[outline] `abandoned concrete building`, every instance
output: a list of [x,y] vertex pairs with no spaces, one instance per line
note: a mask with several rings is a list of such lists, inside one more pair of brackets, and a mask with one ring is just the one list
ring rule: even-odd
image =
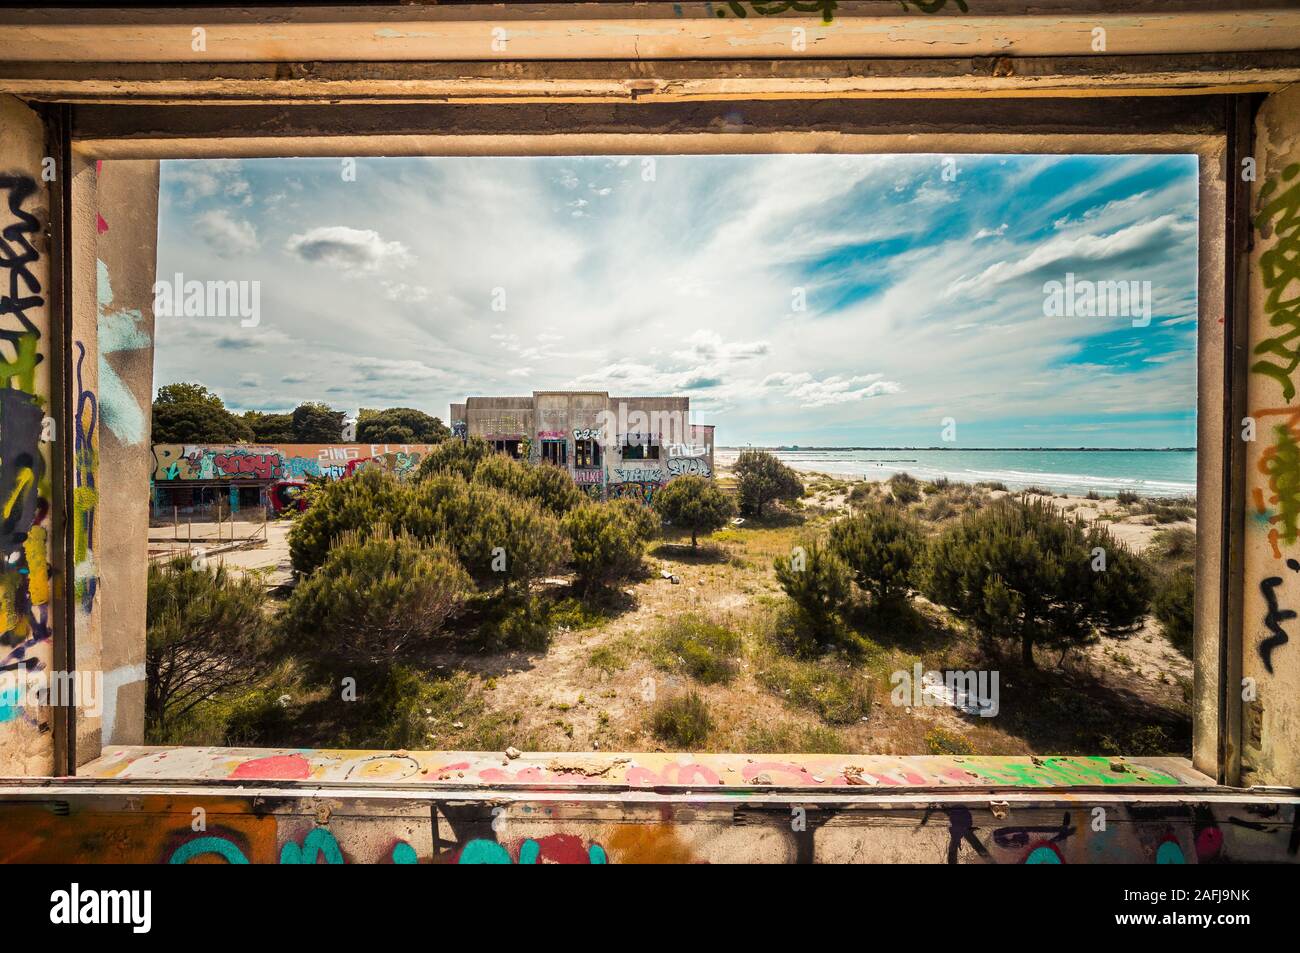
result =
[[454,435],[477,436],[515,458],[565,467],[579,486],[596,498],[634,497],[648,502],[657,488],[676,476],[689,475],[713,476],[714,426],[690,422],[689,397],[613,397],[602,391],[534,391],[530,396],[468,397],[465,402],[451,404],[449,417]]

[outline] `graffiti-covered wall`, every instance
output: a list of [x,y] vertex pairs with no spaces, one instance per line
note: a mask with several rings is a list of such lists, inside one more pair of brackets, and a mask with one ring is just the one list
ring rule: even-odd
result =
[[[1297,862],[1297,797],[1206,792],[1169,759],[1122,763],[1103,758],[998,758],[687,755],[528,755],[511,762],[498,756],[429,752],[202,749],[127,749],[111,752],[92,768],[97,787],[0,788],[0,862],[267,863],[517,864],[886,862],[1005,864]],[[234,782],[253,790],[202,788],[198,780]],[[1004,787],[995,799],[979,789],[990,783]]]
[[56,170],[45,159],[44,128],[34,113],[15,99],[0,95],[0,550],[0,726],[0,775],[49,774],[53,768],[54,751],[50,708],[22,687],[28,679],[16,677],[49,670],[53,660],[52,597],[52,479],[50,443],[56,438],[51,399],[50,263],[47,231],[49,208],[48,184]]
[[1247,415],[1238,435],[1247,441],[1247,526],[1245,534],[1245,616],[1243,621],[1242,752],[1242,784],[1300,784],[1300,629],[1295,621],[1300,610],[1300,394],[1296,393],[1300,380],[1300,88],[1292,88],[1269,97],[1258,116],[1253,211],[1254,242],[1250,280],[1250,370],[1247,387]]
[[160,484],[176,482],[222,480],[258,481],[317,478],[340,479],[369,466],[383,468],[400,476],[414,471],[432,444],[301,444],[279,445],[205,445],[155,444],[153,448],[153,479]]

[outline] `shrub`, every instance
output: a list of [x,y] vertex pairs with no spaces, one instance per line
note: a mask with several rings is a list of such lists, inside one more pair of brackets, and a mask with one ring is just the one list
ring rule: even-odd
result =
[[625,519],[625,509],[605,503],[586,502],[563,517],[562,526],[569,543],[570,559],[580,588],[586,593],[635,575],[640,571],[644,545],[635,524]]
[[437,543],[425,542],[404,534],[394,535],[382,525],[365,534],[350,532],[343,535],[331,550],[319,570],[297,586],[284,610],[285,625],[295,636],[295,643],[326,662],[391,663],[408,642],[437,635],[447,619],[461,608],[472,586],[469,577],[449,548]]
[[535,651],[544,650],[549,643],[553,626],[547,606],[535,596],[527,593],[506,598],[494,598],[487,607],[487,611],[478,628],[476,641],[479,647],[486,649],[519,648]]
[[657,510],[635,499],[626,498],[609,501],[606,505],[616,510],[632,528],[634,533],[643,541],[647,542],[657,537],[662,530],[662,520]]
[[717,486],[712,479],[700,476],[687,475],[675,478],[657,492],[653,499],[652,506],[662,517],[676,526],[690,531],[692,547],[698,547],[698,533],[710,533],[725,526],[735,512],[732,502]]
[[1125,506],[1139,503],[1140,497],[1137,493],[1130,491],[1118,491],[1117,498],[1118,503]]
[[[1067,520],[1044,501],[1003,498],[984,510],[968,515],[934,539],[927,554],[924,589],[932,601],[949,607],[987,638],[1018,639],[1024,664],[1032,667],[1034,644],[1078,644],[1091,639],[1096,631],[1117,632],[1138,624],[1145,614],[1150,590],[1149,576],[1142,561],[1115,542],[1103,528],[1086,531],[1081,523]],[[1105,549],[1106,571],[1094,571],[1093,547]]]
[[867,481],[863,481],[854,484],[850,490],[846,498],[850,507],[856,507],[868,504],[874,496],[875,484]]
[[762,517],[764,506],[772,502],[797,500],[804,492],[803,483],[795,471],[783,463],[774,455],[766,451],[744,450],[739,455],[734,469],[741,507],[744,511],[757,517]]
[[773,561],[777,580],[791,600],[811,623],[816,637],[821,641],[827,640],[833,633],[834,614],[846,601],[850,592],[850,572],[839,557],[815,540],[808,540],[788,557],[778,557]]
[[471,479],[479,463],[494,452],[491,446],[480,437],[472,436],[464,439],[451,438],[439,443],[424,456],[417,472],[417,478],[422,479],[439,474],[455,474],[467,481]]
[[198,567],[182,556],[163,564],[150,563],[147,576],[146,691],[146,717],[152,732],[165,733],[169,721],[180,719],[199,705],[221,693],[252,685],[265,671],[265,661],[273,645],[272,632],[265,615],[266,596],[264,587],[253,578],[231,578],[224,566]]
[[583,501],[583,496],[566,471],[552,465],[534,465],[497,453],[490,453],[479,462],[472,473],[474,482],[505,491],[517,497],[534,501],[544,510],[558,516],[567,512]]
[[664,622],[654,635],[653,660],[658,667],[672,671],[681,671],[706,684],[726,683],[733,679],[739,668],[736,657],[741,651],[741,637],[723,626],[696,617],[683,617]]
[[311,573],[322,563],[336,539],[346,532],[364,531],[379,523],[393,521],[403,507],[404,491],[396,477],[377,469],[366,469],[347,479],[316,485],[310,488],[308,509],[297,518],[288,536],[291,561],[294,569],[300,573]]
[[704,746],[713,727],[713,723],[706,701],[697,693],[691,692],[686,694],[662,699],[655,704],[650,717],[650,729],[659,740],[674,747],[687,750],[699,748]]
[[530,465],[524,495],[533,500],[545,511],[558,516],[568,512],[583,502],[584,497],[565,469],[547,464]]
[[1094,490],[1089,490],[1085,495],[1085,499],[1092,501],[1099,501],[1101,498],[1100,494]]
[[1152,605],[1153,614],[1160,623],[1166,637],[1181,653],[1190,658],[1193,650],[1195,569],[1192,564],[1184,564],[1158,578]]
[[964,737],[937,725],[925,734],[925,741],[930,753],[934,755],[968,755],[973,753],[973,747]]
[[1162,562],[1177,563],[1194,561],[1196,553],[1196,531],[1188,527],[1170,527],[1158,531],[1154,534],[1149,552],[1150,556]]
[[830,548],[848,568],[860,588],[872,595],[873,603],[878,606],[896,605],[904,601],[912,582],[912,570],[924,548],[924,539],[916,522],[895,508],[875,507],[862,510],[833,524],[830,533]]
[[979,481],[974,486],[992,491],[998,491],[1007,492],[1008,488],[1006,484],[1000,481]]
[[505,491],[444,474],[436,475],[411,485],[397,524],[420,539],[439,539],[450,546],[475,582],[481,586],[500,586],[506,591],[514,584],[525,590],[536,579],[558,571],[568,559],[568,543],[557,519],[541,510],[534,502],[513,496]]

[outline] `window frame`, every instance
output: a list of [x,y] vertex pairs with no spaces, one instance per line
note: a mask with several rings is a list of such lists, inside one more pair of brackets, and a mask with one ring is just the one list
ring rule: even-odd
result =
[[[328,107],[222,106],[194,110],[179,106],[91,105],[64,108],[67,152],[84,160],[299,156],[441,155],[639,155],[831,152],[849,154],[1116,154],[1190,153],[1199,156],[1197,419],[1197,552],[1192,764],[1224,783],[1234,783],[1239,767],[1240,706],[1231,703],[1241,659],[1241,539],[1244,522],[1244,451],[1224,424],[1244,413],[1246,282],[1230,280],[1248,239],[1249,188],[1220,172],[1252,149],[1254,96],[1222,95],[1008,101],[854,100],[836,97],[812,110],[802,101],[725,102],[719,112],[745,114],[751,129],[720,132],[712,113],[685,103],[606,108],[555,105],[542,117],[519,106],[370,106],[351,103]],[[74,253],[94,224],[69,216],[62,255],[68,283],[83,281],[88,263]],[[63,651],[74,659],[77,635],[73,613],[63,620]],[[60,201],[66,210],[74,206],[70,177],[64,177]],[[72,326],[72,295],[61,295],[64,326]],[[73,463],[65,445],[58,463],[66,480]],[[63,371],[71,380],[70,353],[64,350]],[[591,470],[604,465],[598,445]],[[843,118],[826,132],[828,116]]]

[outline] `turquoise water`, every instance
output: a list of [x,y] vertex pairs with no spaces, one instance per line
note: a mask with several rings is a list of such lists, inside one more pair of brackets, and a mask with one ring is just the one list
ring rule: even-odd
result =
[[[884,480],[904,470],[923,481],[943,477],[962,482],[999,481],[1014,489],[1037,484],[1061,493],[1082,494],[1092,491],[1113,495],[1124,489],[1146,496],[1192,496],[1196,489],[1196,450],[929,450],[905,449],[873,450],[822,449],[774,451],[778,457],[795,469],[857,479]],[[731,465],[739,451],[733,448],[718,448],[714,455],[717,465]]]

